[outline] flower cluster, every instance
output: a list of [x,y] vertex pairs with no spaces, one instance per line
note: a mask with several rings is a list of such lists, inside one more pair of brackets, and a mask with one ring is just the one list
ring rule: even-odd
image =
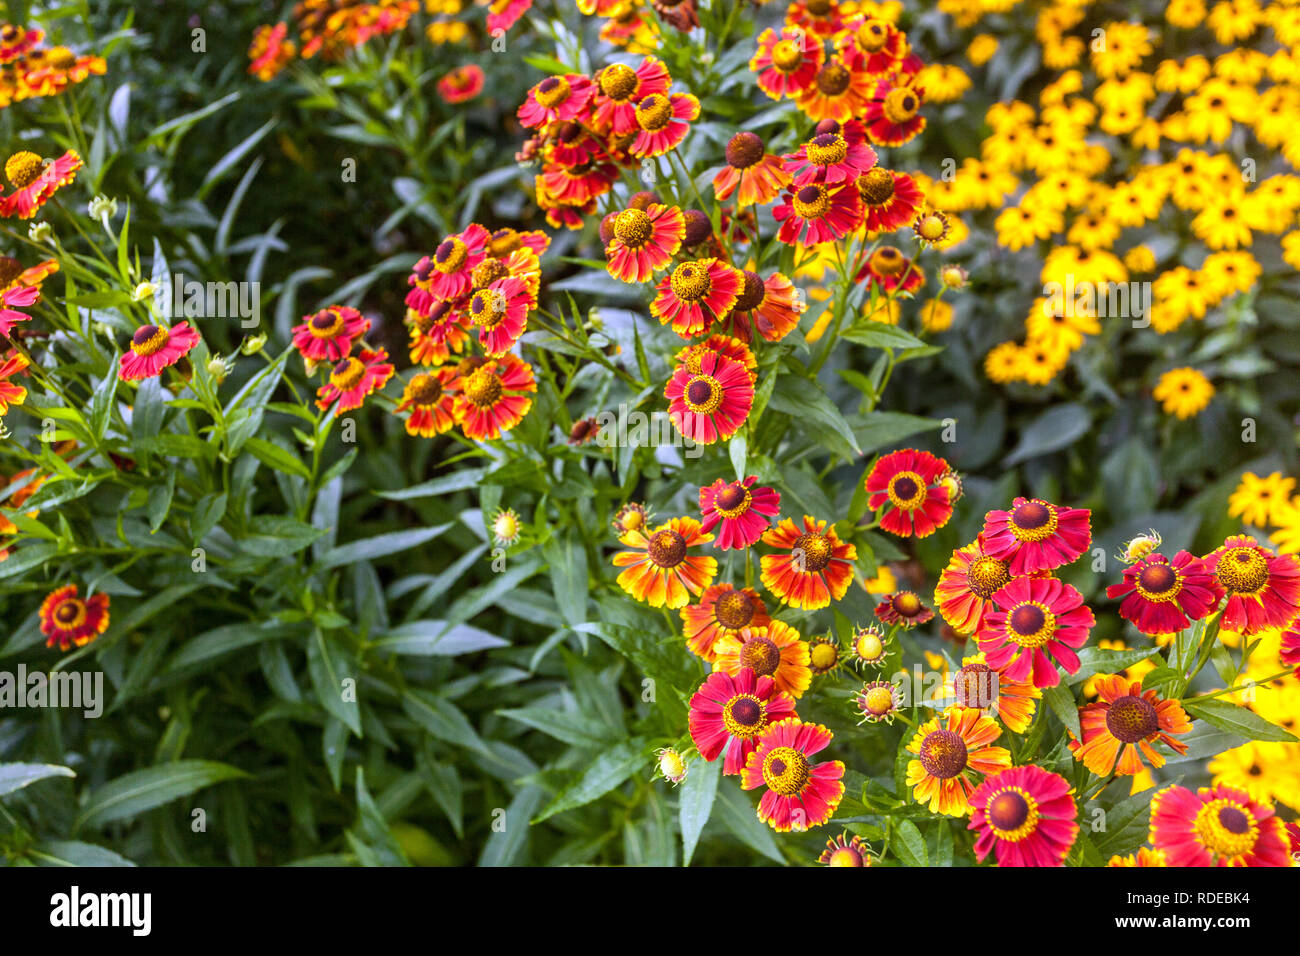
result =
[[285,22],[258,27],[249,48],[249,73],[264,81],[273,79],[296,55],[308,60],[318,55],[327,60],[338,60],[348,50],[364,43],[371,38],[401,31],[420,7],[418,0],[372,0],[368,3],[349,0],[300,0],[293,8],[292,19],[297,35],[297,42],[288,39],[289,24]]
[[43,30],[4,23],[0,27],[0,109],[28,99],[57,96],[71,86],[82,82],[92,75],[103,75],[106,71],[106,62],[102,57],[92,54],[79,54],[62,45],[43,46],[45,36]]

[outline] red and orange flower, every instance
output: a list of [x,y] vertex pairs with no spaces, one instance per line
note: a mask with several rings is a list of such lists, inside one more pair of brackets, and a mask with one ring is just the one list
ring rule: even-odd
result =
[[881,511],[879,527],[895,535],[925,537],[946,525],[953,512],[947,486],[939,482],[950,470],[947,462],[928,452],[914,449],[905,449],[880,457],[867,475],[864,485],[869,495],[867,506],[874,511]]
[[863,842],[859,836],[846,832],[827,841],[827,847],[819,856],[817,862],[823,865],[834,867],[870,867],[872,863],[870,847]]
[[421,437],[430,437],[447,432],[455,425],[454,387],[457,381],[455,370],[450,368],[441,368],[428,372],[421,372],[412,377],[404,388],[402,397],[394,411],[400,413],[409,410],[404,426],[409,435]]
[[764,626],[754,625],[743,628],[737,633],[723,634],[714,644],[713,670],[736,676],[744,669],[751,669],[757,677],[772,677],[777,689],[795,698],[801,697],[811,684],[810,652],[808,645],[796,630],[783,622],[772,620]]
[[764,280],[756,272],[744,270],[742,290],[728,317],[733,335],[746,343],[752,342],[754,330],[765,340],[773,342],[780,341],[798,325],[801,306],[796,304],[797,293],[794,284],[783,274],[776,272]]
[[85,599],[79,598],[77,585],[71,584],[54,590],[43,600],[39,613],[41,632],[47,636],[46,645],[65,651],[88,644],[105,631],[109,624],[109,611],[110,597],[105,593],[99,592]]
[[895,78],[882,78],[875,85],[866,101],[864,110],[860,113],[865,122],[868,136],[874,144],[889,147],[902,146],[924,130],[927,121],[918,113],[924,102],[922,92],[911,77],[905,77],[901,83]]
[[446,237],[437,247],[432,257],[424,256],[418,261],[407,283],[413,287],[406,297],[406,304],[421,314],[427,314],[437,300],[458,300],[471,291],[473,271],[486,257],[486,248],[489,238],[488,230],[474,222],[460,233]]
[[925,279],[923,270],[894,246],[885,245],[878,248],[871,254],[855,276],[858,283],[868,283],[870,287],[887,294],[896,292],[913,292],[923,284]]
[[683,361],[676,368],[665,388],[664,395],[669,401],[669,419],[684,437],[701,444],[711,444],[731,437],[743,424],[753,404],[754,387],[747,370],[743,364],[712,351],[706,351],[698,358],[698,370],[692,371],[693,362]]
[[813,246],[841,239],[861,226],[862,220],[862,204],[857,190],[852,183],[835,185],[811,182],[806,185],[787,190],[783,202],[773,207],[773,216],[781,225],[777,235],[780,240],[788,244],[799,243],[806,246]]
[[1113,599],[1123,597],[1119,610],[1120,616],[1129,621],[1144,635],[1159,635],[1175,633],[1208,616],[1216,609],[1223,595],[1222,589],[1204,563],[1186,551],[1179,551],[1172,561],[1157,553],[1152,552],[1124,570],[1122,583],[1107,586],[1107,596]]
[[653,56],[646,56],[635,69],[620,63],[610,64],[596,74],[597,91],[593,99],[592,120],[597,130],[609,130],[614,136],[622,136],[639,130],[635,105],[647,96],[667,93],[671,84],[669,71],[662,61]]
[[443,101],[452,105],[462,103],[477,97],[483,88],[485,80],[484,70],[476,64],[465,64],[454,68],[437,81],[436,88]]
[[994,510],[987,513],[982,533],[986,553],[1008,561],[1010,573],[1015,576],[1051,570],[1074,561],[1087,550],[1091,542],[1090,512],[1086,509],[1076,509],[1061,507],[1042,500],[1016,497],[1010,511]]
[[169,329],[164,326],[146,325],[139,328],[133,334],[130,347],[120,358],[119,377],[126,381],[134,381],[158,376],[164,368],[174,365],[184,357],[200,340],[199,333],[185,321],[180,321]]
[[1078,835],[1077,810],[1070,785],[1063,777],[1034,765],[1006,769],[987,778],[968,798],[972,811],[969,829],[977,832],[974,848],[977,859],[981,862],[994,851],[999,866],[1061,866]]
[[768,589],[792,607],[813,611],[843,598],[852,580],[857,551],[853,544],[841,541],[832,525],[805,515],[801,531],[789,517],[763,534],[762,543],[785,552],[761,557],[761,580]]
[[772,676],[757,677],[750,667],[742,667],[736,676],[714,671],[690,699],[689,728],[691,737],[701,756],[707,761],[714,761],[725,749],[723,775],[739,774],[762,733],[770,725],[784,719],[795,717],[795,701],[791,696],[778,690]]
[[26,313],[18,311],[12,306],[25,308],[35,304],[40,297],[39,289],[34,287],[12,286],[3,291],[0,295],[0,335],[8,336],[17,323],[29,321],[32,317]]
[[628,531],[619,538],[620,543],[631,549],[614,554],[613,565],[623,568],[616,581],[625,592],[653,607],[681,608],[688,604],[690,594],[700,595],[712,582],[717,572],[717,562],[713,557],[691,555],[690,549],[710,542],[714,536],[702,532],[699,522],[690,517],[672,518],[647,534],[639,530]]
[[823,44],[819,38],[805,31],[784,31],[780,34],[769,28],[759,36],[757,53],[749,60],[750,70],[756,74],[757,86],[772,99],[801,96],[812,88],[819,74],[824,58]]
[[1121,776],[1130,776],[1144,771],[1143,755],[1155,769],[1163,766],[1166,758],[1153,748],[1155,743],[1163,743],[1182,755],[1188,747],[1171,735],[1188,733],[1193,726],[1178,701],[1161,699],[1154,690],[1143,691],[1140,682],[1129,682],[1123,675],[1100,675],[1094,679],[1094,686],[1100,699],[1081,708],[1079,714],[1082,739],[1069,742],[1076,759],[1100,777],[1113,772]]
[[1072,586],[1051,578],[1018,577],[994,593],[993,602],[1000,610],[986,612],[976,638],[990,666],[1016,681],[1029,682],[1040,688],[1057,686],[1060,681],[1057,663],[1069,674],[1075,673],[1080,665],[1076,651],[1084,645],[1095,622],[1094,613],[1084,604],[1082,595]]
[[330,372],[327,382],[318,389],[316,406],[325,410],[337,401],[336,413],[341,413],[361,407],[366,397],[384,387],[394,374],[394,365],[387,363],[388,353],[382,348],[373,351],[363,348],[357,356],[350,356],[339,361]]
[[6,177],[15,189],[13,193],[0,197],[0,217],[8,218],[15,215],[23,219],[30,219],[62,187],[72,183],[83,164],[81,158],[75,151],[69,150],[62,156],[47,163],[37,154],[25,149],[11,155],[6,162],[4,169]]
[[917,595],[909,590],[901,590],[886,595],[876,606],[874,613],[881,622],[890,625],[898,625],[908,630],[930,621],[934,616],[933,610],[925,606]]
[[743,272],[715,258],[703,258],[681,263],[658,283],[656,296],[650,305],[650,312],[663,324],[670,324],[677,335],[687,339],[700,335],[731,310],[738,300],[743,286]]
[[488,361],[466,359],[457,367],[461,379],[460,388],[455,397],[454,415],[466,437],[479,441],[498,439],[502,433],[518,425],[533,405],[527,393],[535,393],[537,389],[535,376],[530,365],[510,352]]
[[769,526],[771,518],[780,513],[780,495],[769,487],[756,487],[757,476],[750,476],[740,481],[728,481],[721,479],[700,489],[699,498],[704,531],[712,532],[715,527],[719,528],[715,546],[723,550],[730,550],[747,548],[758,542]]
[[304,318],[305,322],[292,328],[293,343],[304,358],[314,362],[326,362],[337,363],[349,354],[355,341],[370,329],[372,323],[363,317],[354,307],[332,305]]
[[536,302],[527,282],[516,275],[509,275],[492,282],[487,286],[474,292],[470,298],[466,310],[473,323],[479,327],[479,342],[485,353],[492,358],[510,351],[524,332],[529,311],[535,306]]
[[454,308],[451,302],[439,301],[432,304],[426,315],[408,308],[407,321],[410,327],[409,355],[413,363],[423,365],[440,365],[448,361],[453,353],[462,353],[469,339],[469,318],[464,312]]
[[1286,627],[1300,615],[1300,555],[1280,555],[1260,546],[1249,536],[1239,535],[1228,538],[1223,545],[1205,558],[1204,563],[1228,597],[1221,619],[1222,627],[1250,636],[1267,629]]
[[874,87],[873,78],[859,66],[856,57],[837,53],[820,65],[810,85],[796,95],[796,103],[800,110],[815,121],[832,120],[842,123],[863,115],[869,106]]
[[812,183],[822,183],[830,185],[855,181],[875,165],[877,158],[875,151],[864,142],[851,141],[839,130],[828,130],[817,133],[794,152],[782,156],[785,169],[796,189]]
[[912,178],[906,174],[876,166],[857,178],[856,186],[863,204],[865,229],[872,233],[884,233],[896,230],[912,222],[924,199],[923,193]]
[[518,107],[517,114],[520,123],[528,129],[562,121],[572,121],[583,117],[597,87],[590,78],[580,74],[567,74],[560,76],[552,76],[545,78],[529,90],[525,102]]
[[28,367],[28,361],[25,356],[18,352],[11,350],[0,361],[0,416],[6,414],[12,405],[20,405],[25,401],[27,394],[26,388],[9,380],[16,374],[22,373]]
[[791,181],[779,158],[765,152],[765,144],[757,134],[747,131],[735,133],[726,146],[726,163],[715,176],[713,182],[715,194],[720,201],[728,199],[735,193],[737,197],[737,209],[752,205],[763,205],[775,198]]
[[656,271],[669,265],[681,247],[685,234],[685,222],[681,208],[653,203],[642,209],[633,207],[616,214],[612,224],[612,236],[605,250],[607,270],[611,276],[627,283],[643,283],[649,280]]
[[1225,786],[1198,789],[1195,793],[1181,786],[1171,786],[1157,792],[1152,798],[1149,838],[1155,849],[1163,853],[1171,867],[1292,866],[1287,835],[1283,824],[1271,807],[1258,802],[1243,791]]
[[758,817],[779,832],[800,831],[828,822],[841,801],[844,791],[842,779],[845,769],[841,761],[813,763],[808,759],[830,744],[833,735],[825,727],[791,718],[773,723],[762,735],[755,749],[749,754],[741,774],[741,787],[746,790],[768,787],[759,802]]
[[1037,707],[1036,702],[1042,698],[1042,692],[1031,683],[1015,681],[992,669],[981,652],[962,659],[962,665],[944,685],[945,700],[950,700],[957,706],[989,711],[1014,733],[1023,733],[1029,728]]
[[1008,561],[986,554],[981,536],[974,542],[954,551],[948,564],[940,574],[934,593],[934,600],[942,616],[959,634],[970,635],[978,630],[988,612],[994,609],[992,601],[993,595],[1010,581]]
[[652,158],[666,154],[678,146],[689,132],[690,123],[699,117],[700,103],[693,95],[682,93],[654,93],[644,97],[636,105],[634,115],[639,128],[628,150],[631,155],[640,158]]
[[714,649],[719,638],[738,635],[745,627],[764,628],[771,622],[761,597],[753,588],[736,588],[728,583],[709,586],[701,593],[699,603],[686,605],[680,609],[684,635],[689,649],[709,664],[717,658]]
[[996,722],[975,709],[954,707],[922,724],[905,749],[917,758],[910,760],[906,772],[906,785],[913,788],[913,797],[919,803],[928,803],[931,812],[957,817],[967,815],[971,809],[968,801],[975,788],[971,774],[992,775],[1011,766],[1009,750],[992,745],[1002,733]]

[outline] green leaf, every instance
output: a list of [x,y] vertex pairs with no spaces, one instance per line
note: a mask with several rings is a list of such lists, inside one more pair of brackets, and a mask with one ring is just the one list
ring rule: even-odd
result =
[[683,866],[689,865],[700,836],[711,815],[718,787],[723,762],[720,758],[710,762],[700,759],[693,762],[680,789],[679,818],[683,844]]
[[868,320],[856,323],[840,333],[841,338],[858,344],[881,349],[889,348],[906,349],[926,347],[927,343],[895,325]]
[[1257,741],[1292,743],[1297,742],[1297,738],[1286,730],[1264,719],[1254,712],[1233,703],[1219,699],[1198,700],[1194,698],[1181,701],[1183,706],[1192,717],[1198,717],[1221,730]]
[[799,428],[808,428],[824,441],[833,453],[850,462],[861,456],[862,452],[852,430],[840,411],[826,394],[817,386],[798,376],[788,375],[781,377],[772,394],[769,405],[771,409],[791,416]]
[[461,711],[455,705],[441,697],[431,693],[409,688],[403,695],[402,703],[405,714],[436,738],[487,756],[493,756],[491,751]]
[[[1124,855],[1134,852],[1139,846],[1145,843],[1148,832],[1149,805],[1155,790],[1149,789],[1118,801],[1113,807],[1104,810],[1104,831],[1095,840],[1097,852],[1105,859],[1117,854]],[[1090,809],[1086,804],[1083,810],[1086,825]]]
[[860,448],[866,453],[894,445],[915,434],[940,428],[943,423],[937,419],[891,411],[874,411],[860,416],[852,416],[848,419]]
[[1054,687],[1043,689],[1043,696],[1044,700],[1069,731],[1077,738],[1081,736],[1078,707],[1075,699],[1067,684],[1059,684]]
[[453,526],[453,521],[432,527],[382,534],[338,546],[327,552],[317,564],[324,569],[348,565],[356,562],[388,557],[396,553],[414,548],[433,540]]
[[570,745],[583,748],[596,749],[607,747],[617,739],[616,731],[595,718],[578,713],[568,713],[544,706],[500,710],[500,715],[524,724]]
[[76,830],[84,826],[97,827],[116,821],[130,818],[211,785],[232,779],[249,777],[243,770],[224,763],[207,760],[183,760],[128,773],[99,787],[92,792],[74,826]]
[[583,773],[557,794],[532,822],[539,823],[556,814],[569,811],[588,804],[619,786],[640,768],[645,768],[644,741],[638,737],[625,741],[599,755],[586,769]]
[[508,646],[509,642],[478,628],[465,624],[451,624],[443,620],[420,620],[396,626],[385,631],[382,636],[371,645],[375,650],[407,656],[451,656]]
[[106,848],[79,841],[50,840],[38,844],[28,851],[28,855],[40,866],[55,867],[135,867],[135,863]]
[[770,827],[758,819],[756,811],[749,795],[735,786],[719,786],[715,803],[715,811],[720,821],[730,833],[755,852],[779,864],[785,864],[785,859],[773,836],[773,832]]
[[1053,406],[1039,415],[1022,431],[1020,440],[1015,448],[1002,462],[1005,468],[1066,447],[1088,433],[1092,425],[1091,415],[1085,406],[1075,403],[1067,403]]
[[[351,654],[317,630],[307,646],[307,658],[309,673],[318,699],[328,712],[345,723],[355,736],[361,737],[362,733],[356,686],[358,668]],[[344,679],[353,681],[351,688],[344,688]]]
[[431,497],[438,497],[458,491],[477,488],[487,469],[479,468],[457,471],[408,488],[385,491],[375,491],[377,496],[390,500],[408,500]]
[[278,471],[294,475],[309,480],[311,476],[307,465],[291,452],[270,441],[255,437],[248,437],[242,446],[261,462]]
[[40,780],[52,777],[75,777],[75,773],[70,768],[58,765],[27,763],[0,763],[0,796],[23,788]]
[[586,550],[581,544],[571,539],[552,537],[543,544],[542,553],[548,564],[553,592],[561,613],[569,626],[575,627],[587,621],[587,599],[589,593]]
[[226,492],[210,492],[202,497],[195,505],[190,518],[190,528],[192,540],[196,543],[202,540],[206,535],[224,516],[226,511],[228,498]]
[[478,861],[479,866],[486,867],[512,866],[526,862],[530,819],[545,795],[539,786],[528,786],[521,790],[499,818],[500,828],[496,825],[498,821],[494,813],[492,832],[488,838]]
[[894,840],[891,845],[899,859],[907,866],[916,867],[925,867],[929,865],[926,845],[918,827],[912,821],[904,819],[898,821],[895,829]]
[[1133,665],[1156,655],[1158,651],[1154,648],[1114,650],[1091,646],[1080,650],[1078,654],[1080,662],[1080,669],[1066,678],[1066,683],[1070,685],[1078,684],[1097,674],[1117,674]]
[[728,452],[735,474],[735,481],[743,481],[746,476],[746,472],[748,445],[745,435],[743,431],[738,433],[728,442]]

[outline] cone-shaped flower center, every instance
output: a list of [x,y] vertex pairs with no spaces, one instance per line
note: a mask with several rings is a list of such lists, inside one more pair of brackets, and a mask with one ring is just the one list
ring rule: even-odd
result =
[[13,186],[18,189],[22,189],[30,185],[38,179],[44,169],[42,157],[33,152],[24,150],[16,152],[9,157],[5,164],[5,175]]
[[804,754],[790,747],[778,747],[769,752],[764,759],[762,771],[764,782],[770,789],[782,795],[792,796],[801,792],[809,780],[811,769],[807,759]]
[[501,380],[493,368],[483,367],[475,371],[466,378],[462,389],[465,396],[472,404],[479,408],[492,408],[500,399],[503,392],[503,386]]
[[860,197],[867,203],[874,206],[882,205],[894,196],[895,188],[894,174],[889,170],[876,166],[859,176],[856,183]]
[[673,568],[680,564],[686,558],[687,546],[685,538],[679,533],[671,529],[662,529],[652,536],[648,545],[647,552],[652,562],[662,568]]
[[943,729],[930,732],[923,739],[919,748],[918,758],[924,769],[930,776],[940,779],[950,779],[956,777],[966,768],[968,760],[968,749],[962,737],[954,731]]
[[1111,734],[1125,744],[1130,744],[1147,738],[1159,730],[1159,721],[1155,707],[1142,696],[1126,695],[1115,700],[1107,710],[1106,725]]

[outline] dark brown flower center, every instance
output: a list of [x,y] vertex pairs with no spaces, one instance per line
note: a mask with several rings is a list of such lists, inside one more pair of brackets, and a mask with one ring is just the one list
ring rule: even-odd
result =
[[1008,562],[982,554],[972,562],[967,573],[968,587],[978,597],[986,601],[998,590],[1010,580]]
[[1114,737],[1126,744],[1134,743],[1150,736],[1159,730],[1158,716],[1153,705],[1143,697],[1128,695],[1116,699],[1109,707],[1106,717],[1107,728]]
[[714,615],[719,624],[728,629],[737,630],[749,625],[755,615],[755,601],[742,591],[733,589],[719,596],[714,605]]
[[765,637],[752,637],[742,645],[739,656],[739,664],[743,667],[750,667],[754,672],[756,676],[770,676],[775,673],[780,663],[780,649],[773,641]]
[[958,706],[982,709],[992,706],[998,700],[998,674],[985,664],[974,662],[961,667],[954,678],[954,696]]
[[744,312],[749,311],[762,304],[766,296],[766,290],[763,280],[757,273],[747,270],[743,271],[743,287],[736,303],[733,307],[734,312]]
[[662,529],[654,534],[650,540],[647,551],[650,558],[655,564],[662,568],[672,568],[677,566],[686,558],[687,546],[685,538],[679,533],[670,529]]
[[968,749],[962,737],[952,730],[934,730],[922,740],[919,750],[918,758],[924,769],[930,776],[940,779],[950,779],[956,777],[966,768],[968,759]]
[[1168,565],[1157,563],[1146,566],[1140,573],[1138,579],[1144,591],[1154,594],[1162,594],[1174,588],[1178,582],[1178,576],[1175,570]]
[[753,132],[743,131],[734,135],[730,140],[726,148],[726,159],[729,165],[738,169],[746,169],[756,164],[763,158],[765,147],[763,140]]
[[808,572],[815,573],[822,571],[828,566],[832,558],[832,547],[827,537],[819,533],[809,532],[798,537],[791,552],[798,560],[801,556],[803,563],[803,569]]
[[845,67],[838,63],[833,61],[823,66],[817,75],[815,81],[818,91],[827,96],[841,96],[848,90],[851,80],[851,75]]

